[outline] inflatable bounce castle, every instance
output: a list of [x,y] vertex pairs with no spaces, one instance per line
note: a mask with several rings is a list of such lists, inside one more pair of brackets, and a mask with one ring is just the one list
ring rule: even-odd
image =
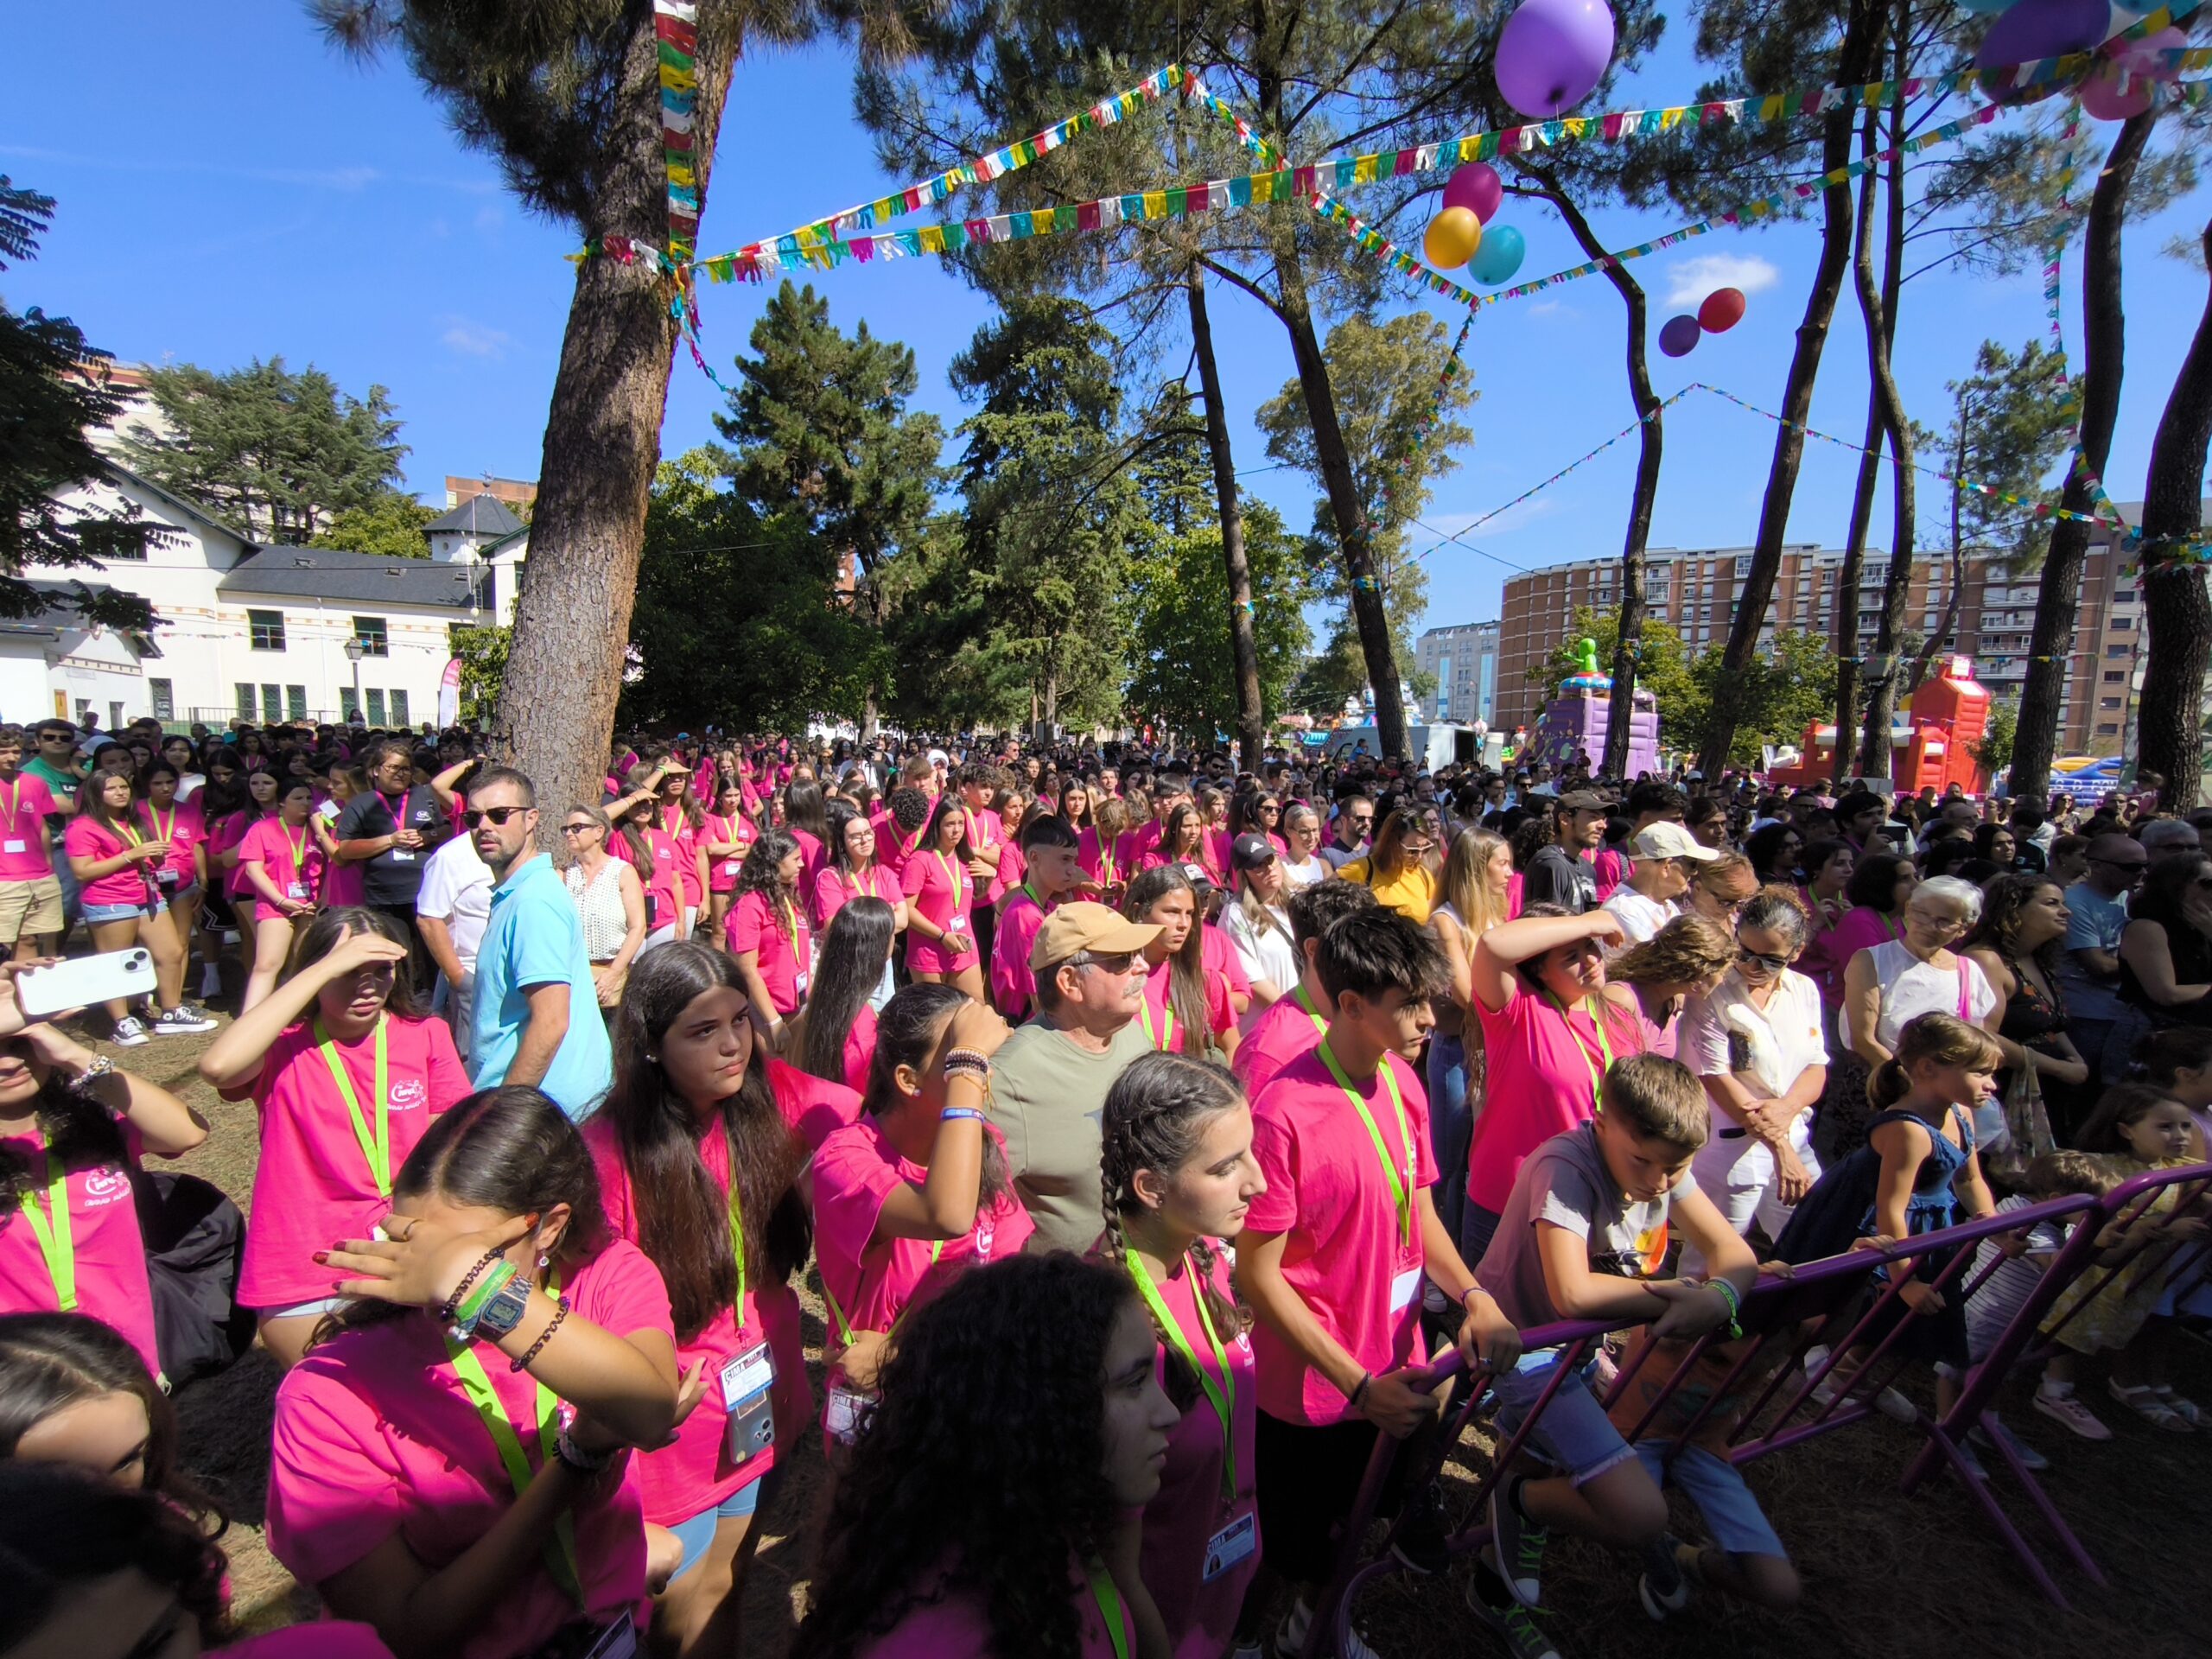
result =
[[[1576,645],[1577,671],[1564,679],[1516,761],[1542,760],[1557,768],[1573,760],[1578,753],[1586,753],[1594,765],[1601,760],[1611,721],[1616,712],[1611,678],[1599,668],[1596,641],[1585,638]],[[1649,690],[1638,686],[1625,716],[1630,722],[1624,778],[1633,779],[1641,772],[1660,770],[1658,715],[1654,696]]]
[[[1975,748],[1987,729],[1991,702],[1989,693],[1974,680],[1971,658],[1952,656],[1938,658],[1934,673],[1912,693],[1904,721],[1892,726],[1891,760],[1893,783],[1899,794],[1912,794],[1928,787],[1941,793],[1955,782],[1971,796],[1986,793],[1992,779],[1975,757]],[[1832,723],[1808,725],[1800,761],[1770,772],[1770,782],[1782,786],[1824,786],[1834,776],[1835,728]]]

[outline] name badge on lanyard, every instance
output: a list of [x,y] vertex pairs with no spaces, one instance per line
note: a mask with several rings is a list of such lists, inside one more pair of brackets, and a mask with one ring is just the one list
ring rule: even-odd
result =
[[1234,1567],[1251,1557],[1257,1549],[1256,1516],[1248,1512],[1230,1522],[1209,1538],[1203,1564],[1202,1580],[1211,1583]]
[[769,1395],[774,1377],[774,1364],[767,1343],[764,1341],[725,1362],[719,1376],[726,1413],[725,1452],[732,1464],[741,1465],[774,1446],[774,1426]]

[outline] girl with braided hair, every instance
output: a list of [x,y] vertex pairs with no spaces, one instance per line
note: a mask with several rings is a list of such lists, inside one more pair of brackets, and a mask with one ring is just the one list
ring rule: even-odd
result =
[[1235,1236],[1266,1182],[1252,1154],[1252,1113],[1241,1089],[1224,1069],[1173,1054],[1146,1053],[1129,1065],[1109,1090],[1103,1111],[1102,1185],[1104,1230],[1094,1254],[1125,1271],[1146,1305],[1160,1342],[1159,1380],[1182,1414],[1172,1433],[1159,1491],[1143,1512],[1141,1574],[1161,1620],[1170,1649],[1178,1656],[1220,1655],[1233,1645],[1246,1592],[1260,1563],[1255,1488],[1256,1385],[1247,1313],[1237,1306],[1217,1241]]

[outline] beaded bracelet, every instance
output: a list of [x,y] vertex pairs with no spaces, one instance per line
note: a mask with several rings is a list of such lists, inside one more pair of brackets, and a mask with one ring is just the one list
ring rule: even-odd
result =
[[451,1294],[437,1311],[439,1319],[444,1323],[452,1324],[456,1322],[460,1306],[475,1281],[501,1255],[498,1249],[488,1250],[467,1273]]
[[988,1077],[992,1068],[989,1057],[978,1051],[967,1048],[957,1048],[947,1052],[943,1068],[947,1077],[963,1072]]
[[464,1334],[473,1334],[480,1317],[497,1294],[516,1274],[512,1264],[500,1259],[456,1310],[451,1323]]
[[559,1460],[582,1474],[594,1475],[604,1471],[620,1455],[621,1448],[618,1447],[596,1456],[585,1452],[575,1443],[570,1428],[564,1427],[559,1432],[556,1445],[556,1454]]
[[569,1313],[571,1305],[566,1296],[557,1297],[556,1313],[544,1329],[522,1357],[511,1362],[511,1372],[519,1372],[524,1370],[547,1344]]
[[940,1111],[940,1121],[974,1120],[982,1122],[986,1115],[979,1109],[962,1107],[946,1107]]

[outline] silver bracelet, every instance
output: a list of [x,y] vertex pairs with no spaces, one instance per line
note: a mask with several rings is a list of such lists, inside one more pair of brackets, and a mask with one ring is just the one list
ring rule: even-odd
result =
[[577,1446],[569,1428],[564,1427],[560,1431],[556,1442],[556,1454],[559,1459],[581,1473],[594,1474],[606,1471],[620,1454],[620,1447],[597,1455],[588,1454]]

